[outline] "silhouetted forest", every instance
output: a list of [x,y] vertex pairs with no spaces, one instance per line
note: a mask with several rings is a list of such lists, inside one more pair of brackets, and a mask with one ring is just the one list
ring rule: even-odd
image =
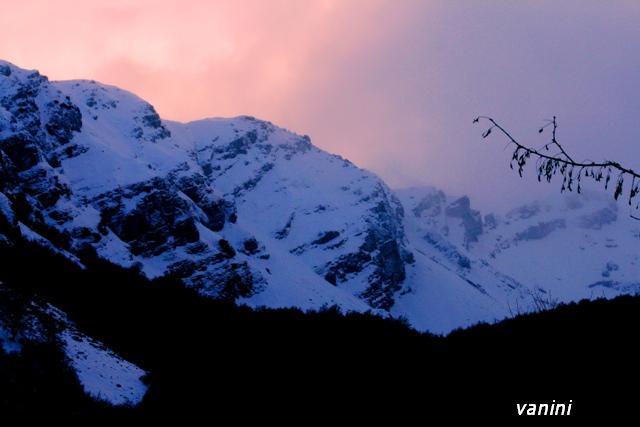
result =
[[83,253],[84,270],[61,256],[24,240],[11,247],[0,248],[0,280],[25,296],[41,298],[64,310],[82,331],[106,344],[119,354],[149,372],[145,380],[150,389],[139,407],[119,409],[86,398],[59,350],[52,344],[33,344],[20,356],[0,354],[0,408],[3,413],[41,414],[55,413],[82,416],[155,417],[167,414],[209,417],[213,421],[232,416],[239,421],[264,418],[298,418],[304,420],[339,419],[429,419],[432,412],[444,412],[456,415],[487,414],[514,414],[515,403],[573,399],[575,415],[630,410],[638,393],[633,391],[637,386],[640,297],[625,296],[610,300],[585,301],[561,306],[551,311],[519,316],[493,325],[479,325],[441,337],[414,331],[401,321],[365,314],[341,314],[333,308],[307,314],[295,309],[257,311],[202,297],[172,277],[149,281],[137,271],[124,269],[98,258],[93,252]]

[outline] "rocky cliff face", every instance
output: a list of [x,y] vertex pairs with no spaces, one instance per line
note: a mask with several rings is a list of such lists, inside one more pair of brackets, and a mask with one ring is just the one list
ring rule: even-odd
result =
[[379,178],[313,146],[308,137],[296,135],[268,123],[248,117],[206,120],[185,124],[162,121],[152,106],[126,91],[89,81],[52,82],[35,71],[27,71],[3,62],[0,69],[0,194],[3,205],[3,239],[9,243],[12,233],[28,230],[50,242],[53,246],[80,258],[87,249],[124,266],[136,266],[149,276],[174,275],[207,295],[256,305],[316,307],[338,304],[346,309],[390,309],[405,280],[405,266],[412,261],[402,227],[403,208]]

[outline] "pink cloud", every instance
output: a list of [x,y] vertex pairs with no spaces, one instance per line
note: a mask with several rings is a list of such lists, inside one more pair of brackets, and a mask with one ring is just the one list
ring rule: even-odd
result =
[[[394,185],[431,183],[459,193],[469,193],[493,203],[521,194],[523,187],[496,163],[508,163],[502,152],[479,143],[478,130],[470,125],[472,116],[482,113],[497,115],[520,132],[536,128],[540,120],[553,114],[560,115],[564,136],[583,145],[572,147],[596,157],[604,155],[598,142],[608,137],[608,147],[621,156],[636,155],[626,141],[639,137],[636,117],[626,112],[636,111],[640,85],[633,82],[640,64],[636,58],[640,43],[640,9],[634,1],[603,5],[598,2],[544,0],[528,5],[497,0],[461,2],[413,0],[220,0],[113,0],[75,1],[25,0],[4,5],[0,17],[0,57],[23,67],[36,68],[53,79],[90,78],[131,90],[152,103],[164,118],[187,121],[209,116],[255,115],[309,136],[320,147],[343,155],[363,166],[373,169]],[[615,134],[600,125],[598,119],[612,124]]]
[[[16,3],[0,22],[6,32],[15,36],[0,41],[0,55],[22,66],[37,68],[54,79],[91,78],[131,90],[153,103],[163,116],[172,119],[189,120],[210,116],[256,115],[329,141],[331,133],[325,133],[319,123],[334,120],[333,127],[342,127],[350,134],[348,127],[355,124],[344,112],[347,107],[362,111],[372,107],[364,88],[348,80],[362,78],[351,70],[350,60],[362,55],[384,37],[384,18],[392,2],[369,0],[303,2],[284,0],[262,1],[258,0],[209,2],[205,1],[112,1],[80,2],[63,0],[58,2],[32,1]],[[316,121],[311,115],[330,116]],[[355,151],[347,148],[344,152],[355,157]],[[328,142],[329,147],[337,151],[338,145]]]

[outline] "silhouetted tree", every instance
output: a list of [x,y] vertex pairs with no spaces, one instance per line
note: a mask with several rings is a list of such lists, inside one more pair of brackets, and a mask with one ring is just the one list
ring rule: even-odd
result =
[[[617,201],[625,192],[624,187],[625,180],[631,179],[631,185],[626,192],[628,203],[631,207],[640,190],[640,174],[629,168],[615,161],[608,160],[597,162],[588,160],[576,161],[557,140],[557,132],[558,124],[555,116],[541,127],[538,132],[543,133],[547,127],[551,127],[551,140],[538,149],[523,144],[516,140],[507,130],[491,117],[485,116],[479,116],[474,119],[473,123],[487,122],[491,125],[482,134],[482,138],[487,138],[495,128],[505,136],[514,149],[510,165],[511,169],[516,169],[522,178],[525,165],[533,158],[536,162],[538,181],[546,179],[549,183],[554,175],[559,174],[563,177],[561,192],[574,190],[580,193],[582,189],[581,180],[585,178],[598,182],[604,182],[604,186],[607,190],[612,180],[615,182],[614,197]],[[635,209],[640,209],[640,202],[636,202]],[[630,215],[635,219],[640,220],[638,216]]]

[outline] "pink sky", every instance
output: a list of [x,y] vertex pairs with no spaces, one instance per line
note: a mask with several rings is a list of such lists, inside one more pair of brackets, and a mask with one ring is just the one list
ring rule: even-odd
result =
[[501,144],[480,144],[479,130],[470,124],[476,114],[491,114],[506,121],[517,134],[534,137],[540,120],[557,113],[569,147],[592,157],[614,154],[639,158],[637,116],[640,105],[640,58],[640,10],[633,1],[603,2],[583,0],[519,2],[502,1],[336,0],[280,0],[188,1],[165,0],[55,1],[21,0],[2,4],[0,57],[22,67],[38,69],[52,79],[89,78],[129,89],[152,103],[164,118],[186,121],[210,116],[254,115],[311,137],[315,144],[377,172],[392,185],[433,184],[458,193],[469,193],[489,205],[499,203],[504,194],[515,197],[522,192],[523,184],[509,173]]
[[0,40],[0,56],[23,67],[36,68],[53,79],[90,78],[131,90],[153,104],[164,118],[185,121],[214,116],[252,115],[269,120],[298,132],[311,134],[323,147],[361,161],[364,144],[355,141],[364,141],[369,124],[353,118],[353,111],[380,119],[384,109],[374,93],[359,86],[352,62],[367,56],[369,50],[379,48],[402,19],[400,10],[390,14],[390,2],[371,0],[350,0],[291,1],[287,0],[203,1],[153,0],[130,1],[16,1],[0,19],[3,31],[15,36]]

